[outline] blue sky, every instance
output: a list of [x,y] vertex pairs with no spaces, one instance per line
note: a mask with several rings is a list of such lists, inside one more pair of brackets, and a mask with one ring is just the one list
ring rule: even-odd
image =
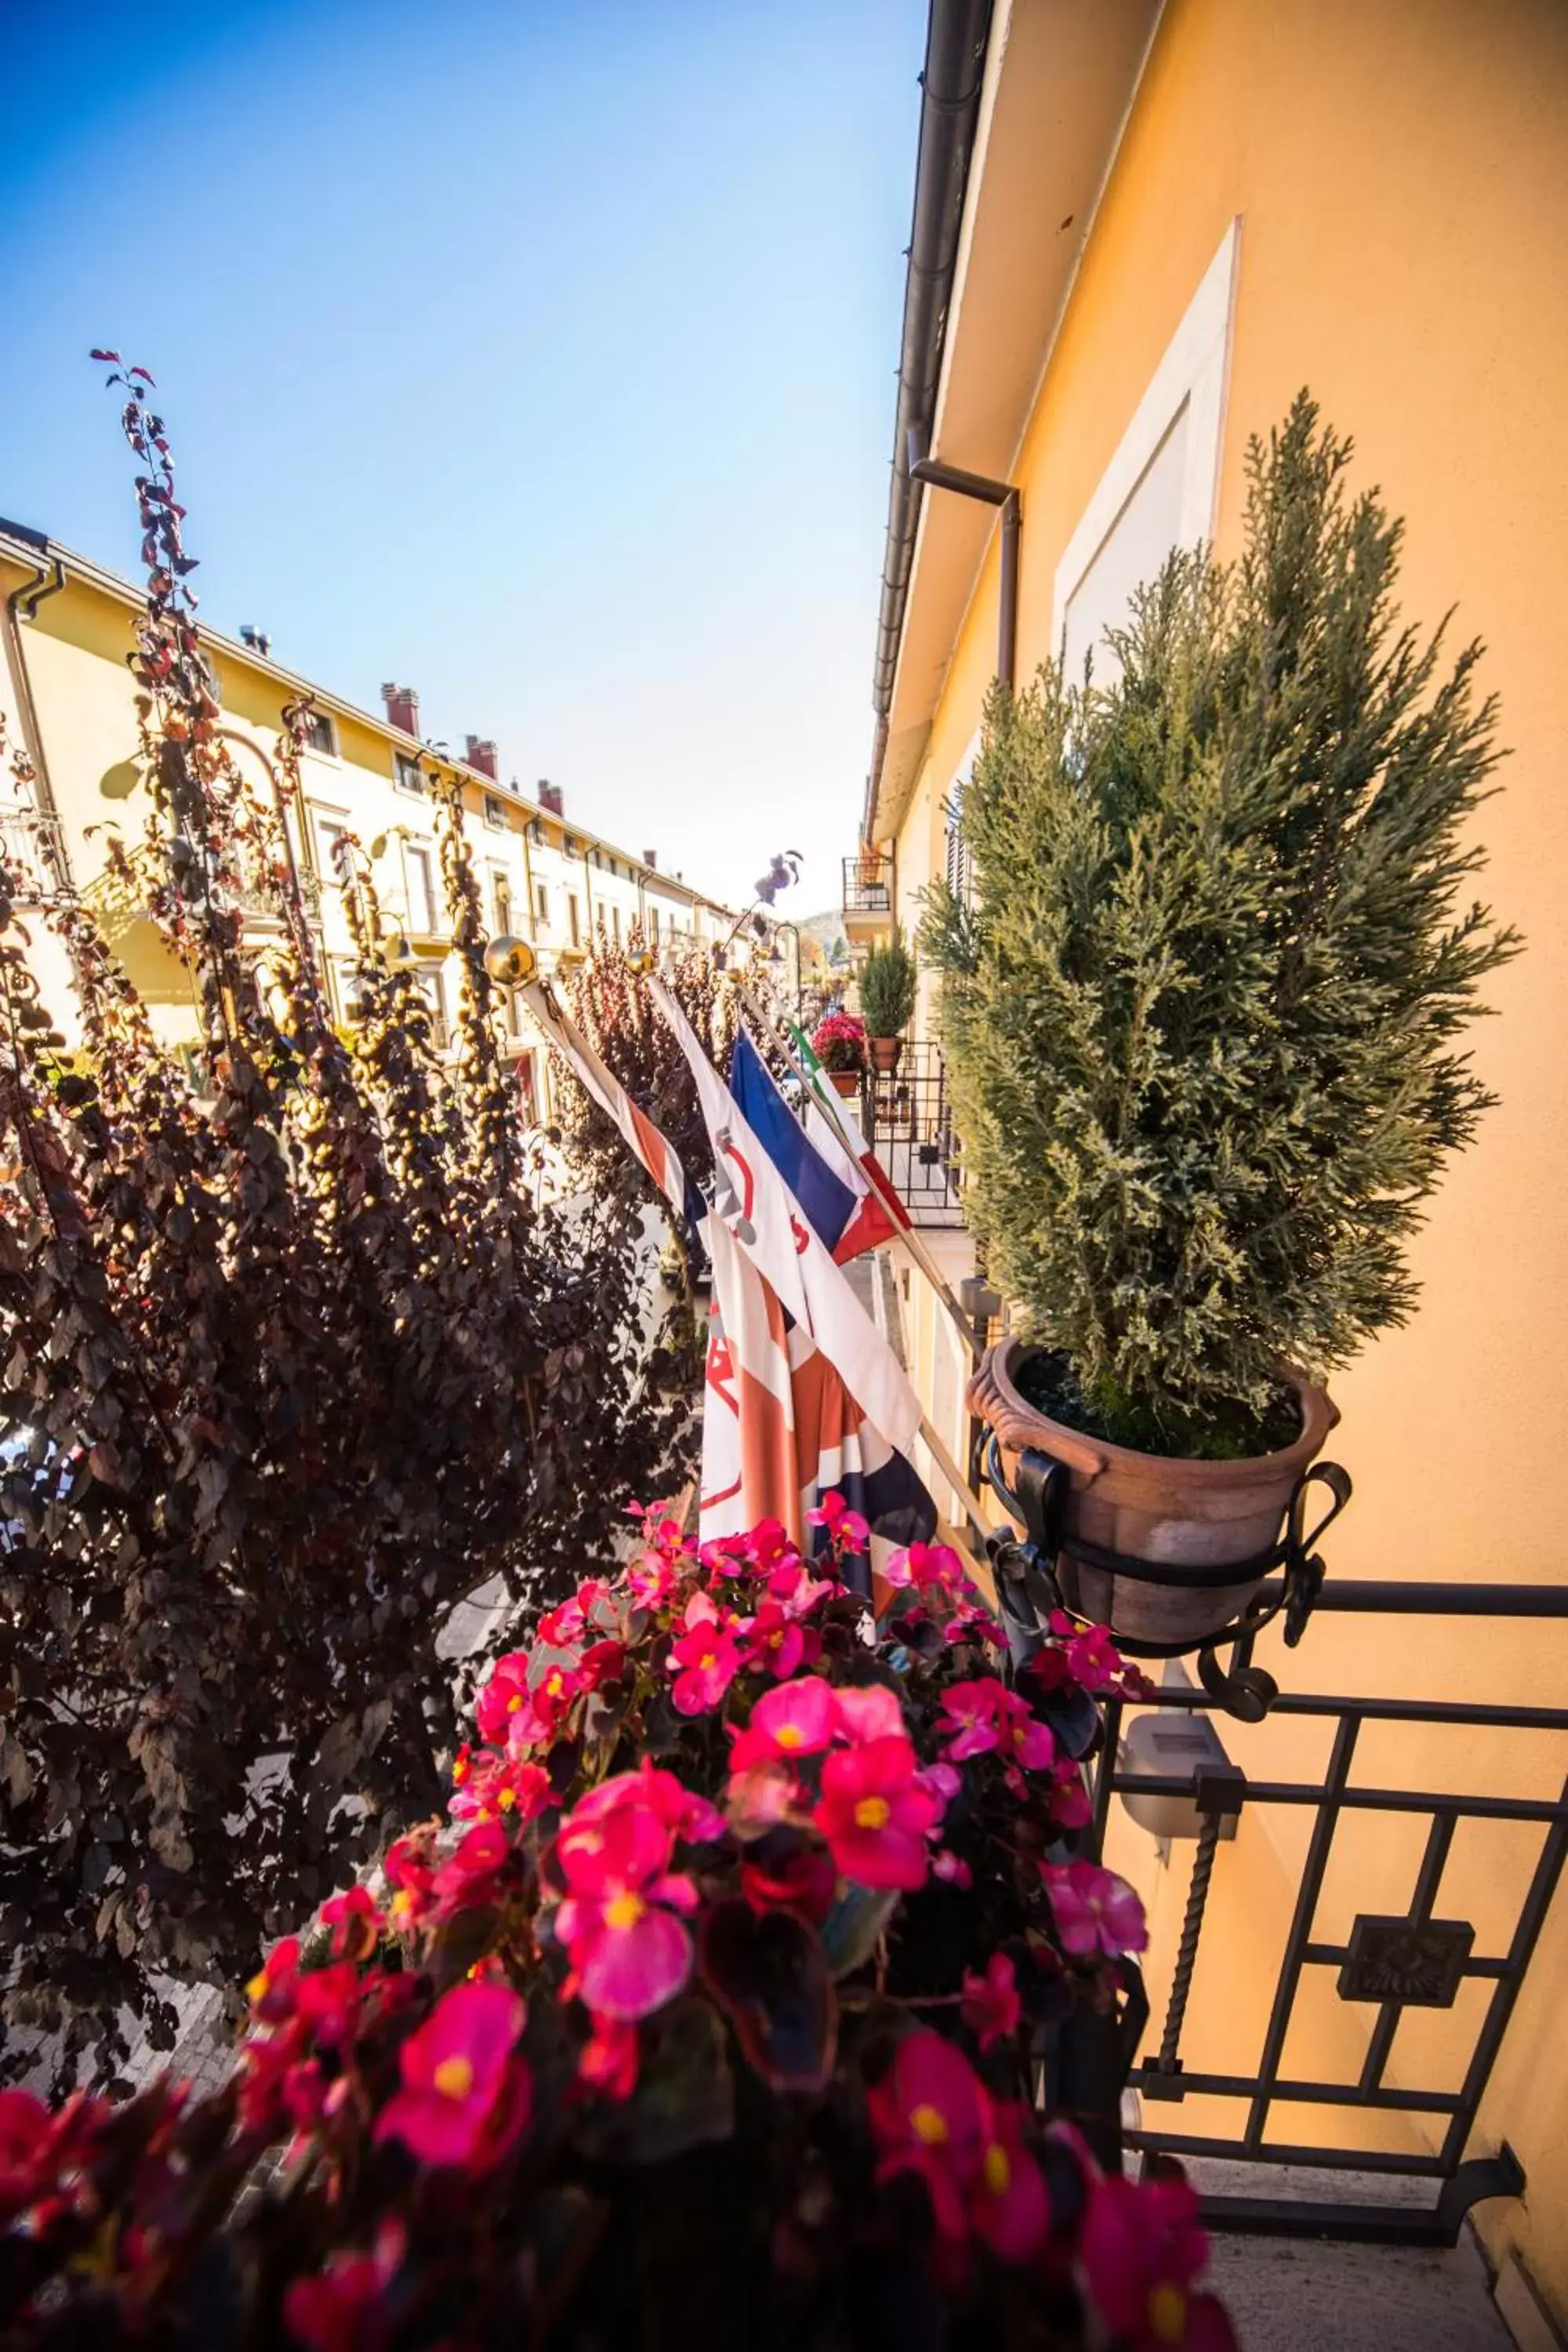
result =
[[0,156],[0,268],[7,370],[0,509],[123,572],[136,568],[130,461],[89,347],[105,342],[152,369],[174,439],[205,615],[222,630],[259,623],[285,664],[374,709],[383,678],[413,683],[431,737],[496,736],[506,776],[558,781],[583,822],[723,893],[741,890],[781,845],[809,853],[799,911],[828,906],[854,833],[871,731],[868,698],[925,15],[922,0],[449,0],[442,6],[388,0],[169,0],[158,9],[0,0],[10,131]]

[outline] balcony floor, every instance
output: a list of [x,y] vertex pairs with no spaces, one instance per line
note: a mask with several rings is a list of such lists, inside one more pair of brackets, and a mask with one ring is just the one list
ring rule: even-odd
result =
[[1514,2340],[1494,2305],[1479,2251],[1467,2234],[1453,2250],[1430,2251],[1236,2235],[1214,2239],[1210,2280],[1227,2304],[1244,2352],[1513,2352]]

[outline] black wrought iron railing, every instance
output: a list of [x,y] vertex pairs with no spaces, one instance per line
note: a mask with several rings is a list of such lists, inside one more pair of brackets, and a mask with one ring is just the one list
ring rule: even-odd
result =
[[843,859],[842,909],[845,914],[859,913],[891,914],[893,872],[891,857],[869,853]]
[[888,1072],[868,1071],[863,1083],[866,1124],[873,1148],[916,1224],[939,1229],[963,1226],[961,1160],[941,1050],[933,1042],[905,1042],[895,1068]]
[[[1222,2229],[1425,2244],[1453,2243],[1468,2207],[1481,2198],[1522,2194],[1524,2172],[1507,2141],[1482,2154],[1470,2149],[1478,2115],[1568,1856],[1568,1782],[1550,1792],[1568,1725],[1568,1709],[1499,1703],[1279,1692],[1250,1738],[1267,1743],[1270,1726],[1311,1719],[1332,1728],[1322,1778],[1270,1777],[1231,1765],[1217,1732],[1225,1718],[1224,1677],[1212,1689],[1166,1684],[1144,1707],[1110,1701],[1093,1785],[1095,1852],[1100,1851],[1115,1798],[1147,1811],[1152,1800],[1173,1800],[1190,1818],[1177,1838],[1195,1833],[1181,1938],[1157,2042],[1131,2074],[1141,2111],[1124,2139],[1145,2155],[1259,2168],[1258,2192],[1205,2195],[1207,2217]],[[1304,1811],[1311,1820],[1260,2049],[1218,2067],[1191,2068],[1182,2052],[1194,1998],[1209,1969],[1234,1969],[1238,1960],[1207,1931],[1212,1885],[1229,1865],[1218,1850],[1246,1811],[1259,1808]],[[1342,1581],[1327,1577],[1313,1598],[1312,1610],[1395,1617],[1568,1620],[1568,1587]],[[1463,1823],[1540,1832],[1510,1929],[1488,1944],[1441,1890],[1457,1832]],[[1329,1936],[1319,1922],[1337,1836],[1349,1822],[1368,1817],[1424,1822],[1422,1854],[1407,1887],[1370,1886],[1346,1936]],[[1288,2055],[1309,1971],[1332,1971],[1336,1997],[1370,2017],[1361,2064],[1350,2080],[1315,2079],[1292,2071]],[[1454,1788],[1406,1787],[1356,1777],[1364,1728],[1384,1723],[1438,1733],[1454,1741]],[[1388,2077],[1399,2025],[1410,2010],[1455,2010],[1476,2017],[1458,2078],[1441,2083]],[[1369,2202],[1365,2195],[1306,2201],[1270,2190],[1270,2166],[1432,2183],[1432,2202]],[[1534,1753],[1542,1793],[1527,1797],[1462,1786],[1476,1733],[1510,1732]],[[1329,2116],[1426,2119],[1426,2144],[1397,2151],[1350,2134],[1338,2141],[1294,2132],[1280,2116],[1311,2109],[1316,2130]],[[1139,1738],[1136,1726],[1175,1717],[1211,1724],[1206,1753],[1183,1771],[1151,1769],[1157,1743]],[[1178,2108],[1191,2096],[1238,2102],[1243,2117],[1232,2131],[1181,2130]],[[1231,1675],[1248,1668],[1250,1635],[1231,1658]],[[1205,2030],[1211,2049],[1215,2008],[1208,2004]],[[1499,1872],[1488,1891],[1493,1904],[1506,1875]]]

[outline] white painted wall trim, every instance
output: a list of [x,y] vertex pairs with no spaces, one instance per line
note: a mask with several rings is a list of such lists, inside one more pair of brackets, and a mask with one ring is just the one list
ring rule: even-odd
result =
[[1108,538],[1184,404],[1188,410],[1185,468],[1183,482],[1179,546],[1194,546],[1212,541],[1215,530],[1239,254],[1241,219],[1233,218],[1055,570],[1051,645],[1061,649],[1068,604]]

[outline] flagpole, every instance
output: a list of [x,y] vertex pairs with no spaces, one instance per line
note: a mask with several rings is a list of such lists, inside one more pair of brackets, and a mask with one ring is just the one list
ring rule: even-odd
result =
[[970,1486],[949,1450],[927,1417],[921,1412],[920,1430],[935,1464],[947,1482],[961,1499],[966,1515],[984,1544],[994,1531],[993,1524],[985,1517],[983,1506]]
[[[974,1330],[961,1304],[915,1226],[897,1227],[891,1239],[903,1247],[941,1299],[973,1363],[978,1364],[984,1352]],[[758,1025],[773,1031],[774,1041],[799,1081],[834,1120],[842,1143],[854,1154],[854,1141],[829,1101],[812,1086],[809,1076],[748,990],[742,986],[740,992],[742,1005]]]

